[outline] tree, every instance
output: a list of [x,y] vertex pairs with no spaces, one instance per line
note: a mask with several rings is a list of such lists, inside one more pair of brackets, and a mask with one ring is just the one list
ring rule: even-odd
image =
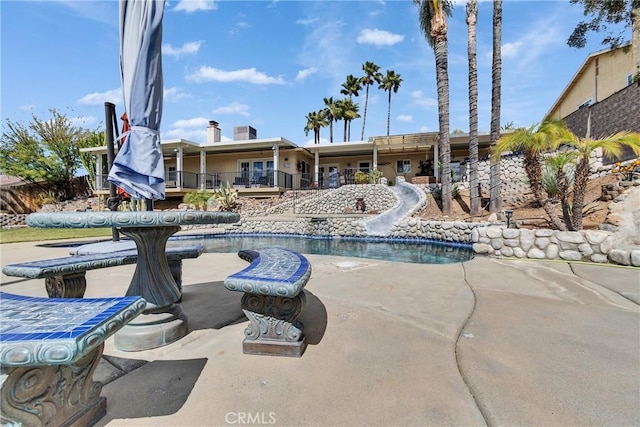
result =
[[354,76],[350,74],[346,76],[346,82],[341,85],[342,89],[340,91],[341,94],[346,95],[352,100],[352,96],[359,96],[359,92],[362,88],[361,84],[359,79]]
[[53,186],[60,200],[67,200],[73,197],[72,179],[81,165],[79,149],[82,141],[86,136],[86,130],[74,126],[65,115],[59,113],[54,109],[50,109],[51,118],[47,120],[42,120],[34,115],[31,122],[28,126],[12,122],[8,118],[0,142],[0,168],[4,173],[17,176],[28,182],[44,182]]
[[306,135],[308,135],[309,131],[313,129],[314,135],[314,144],[320,144],[320,131],[321,127],[327,126],[328,122],[326,117],[326,113],[323,109],[319,111],[311,112],[306,116],[307,123],[304,129]]
[[584,197],[590,173],[589,161],[591,153],[597,150],[601,150],[607,156],[619,158],[623,152],[623,147],[630,147],[640,158],[640,133],[622,132],[600,139],[591,139],[589,133],[589,128],[585,138],[580,138],[570,132],[570,139],[561,141],[576,150],[577,165],[576,163],[573,187],[573,196],[571,214],[571,224],[566,225],[571,229],[580,231],[583,227],[583,215]]
[[359,104],[355,103],[349,98],[344,98],[344,99],[336,101],[337,111],[339,119],[344,120],[344,141],[350,141],[350,127],[351,121],[360,117],[358,112],[359,108]]
[[568,141],[572,135],[560,121],[546,121],[539,125],[534,125],[528,128],[520,128],[511,133],[501,136],[492,147],[492,160],[498,163],[502,153],[507,151],[524,153],[524,167],[530,186],[535,198],[544,210],[553,226],[565,232],[567,228],[556,212],[555,207],[545,190],[542,181],[541,153],[556,149],[561,141]]
[[392,92],[396,93],[401,85],[402,79],[400,74],[396,74],[394,70],[387,70],[385,75],[382,79],[379,85],[379,89],[383,89],[384,91],[388,91],[388,106],[387,129],[387,138],[390,134],[390,123],[391,101],[391,96]]
[[364,137],[366,121],[368,103],[369,91],[369,87],[375,83],[381,84],[382,75],[379,71],[380,67],[372,62],[365,62],[362,67],[365,75],[359,81],[364,85],[366,89],[364,110],[363,119],[363,123],[361,136],[361,140],[364,140]]
[[413,0],[419,8],[419,19],[421,28],[429,45],[433,47],[435,59],[438,101],[440,161],[441,166],[440,177],[442,185],[442,210],[445,215],[450,215],[452,199],[451,190],[450,153],[449,118],[449,93],[448,70],[447,31],[447,17],[452,15],[452,3],[448,0]]
[[466,7],[466,20],[468,27],[468,42],[469,84],[469,174],[470,196],[470,212],[471,216],[478,216],[480,209],[480,197],[478,184],[478,112],[477,108],[478,98],[477,69],[476,36],[476,27],[478,11],[477,0],[468,0]]
[[330,133],[330,143],[334,142],[333,141],[333,122],[338,120],[336,116],[339,112],[335,102],[332,97],[327,98],[323,98],[324,103],[326,108],[325,109],[325,115],[329,125]]
[[[600,42],[604,45],[608,45],[612,48],[618,47],[625,39],[623,32],[618,25],[621,24],[623,29],[631,27],[633,31],[640,31],[636,28],[637,24],[640,19],[640,0],[617,0],[613,1],[591,0],[569,0],[573,4],[582,4],[584,16],[591,16],[591,21],[582,21],[576,26],[566,43],[571,47],[582,48],[586,45],[587,39],[587,33],[592,31],[598,33],[606,31],[608,35]],[[619,28],[611,28],[617,26]]]
[[[492,70],[491,120],[490,127],[490,138],[493,145],[500,137],[500,121],[501,99],[501,70],[502,66],[501,57],[501,40],[502,18],[502,0],[494,0],[493,5],[493,47]],[[502,207],[500,171],[500,165],[499,161],[491,161],[490,168],[490,213],[497,213],[501,211]]]

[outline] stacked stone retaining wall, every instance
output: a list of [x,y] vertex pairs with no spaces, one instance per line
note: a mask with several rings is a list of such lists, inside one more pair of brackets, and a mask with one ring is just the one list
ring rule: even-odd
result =
[[472,232],[473,249],[475,253],[507,257],[572,261],[586,261],[600,263],[612,262],[618,264],[625,265],[640,266],[640,248],[614,248],[615,238],[611,232],[596,230],[583,230],[574,232],[545,229],[513,229],[497,226],[477,227]]
[[378,184],[363,184],[359,185],[346,185],[336,189],[323,193],[322,197],[308,198],[296,206],[296,213],[303,214],[341,214],[354,212],[356,208],[356,199],[361,198],[365,201],[367,211],[375,211],[379,213],[386,211],[394,207],[398,202],[396,195],[386,185]]

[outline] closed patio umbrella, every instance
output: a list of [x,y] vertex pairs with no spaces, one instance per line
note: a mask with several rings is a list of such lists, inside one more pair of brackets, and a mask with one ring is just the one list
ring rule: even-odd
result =
[[115,159],[108,178],[115,185],[122,188],[135,199],[161,200],[165,199],[165,183],[164,166],[159,133],[163,102],[163,86],[161,48],[162,38],[162,23],[164,8],[164,0],[120,0],[119,6],[120,22],[120,59],[122,86],[126,113],[131,126]]

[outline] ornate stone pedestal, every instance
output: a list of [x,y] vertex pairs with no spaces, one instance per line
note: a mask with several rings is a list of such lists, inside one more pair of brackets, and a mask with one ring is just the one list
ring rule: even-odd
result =
[[305,351],[307,344],[303,332],[303,325],[297,320],[304,308],[306,301],[305,293],[301,292],[293,298],[250,294],[244,294],[242,300],[242,308],[250,323],[245,330],[245,338],[243,342],[243,354],[249,354],[300,357]]
[[0,408],[0,424],[5,425],[42,426],[90,426],[94,424],[106,414],[106,398],[100,396],[102,383],[92,381],[92,375],[100,360],[104,345],[102,344],[84,357],[70,365],[17,367],[0,368],[2,378]]

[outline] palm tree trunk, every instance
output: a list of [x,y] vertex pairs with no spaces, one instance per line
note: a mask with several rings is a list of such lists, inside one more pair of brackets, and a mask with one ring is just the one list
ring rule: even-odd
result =
[[347,136],[347,131],[348,125],[350,122],[349,120],[345,119],[344,120],[344,141],[348,141]]
[[589,176],[589,162],[588,158],[581,158],[576,167],[574,180],[573,201],[572,205],[573,215],[573,230],[582,230],[583,226],[583,214],[584,196]]
[[330,143],[333,143],[333,118],[330,118],[329,126],[330,128]]
[[[501,38],[502,16],[502,0],[494,0],[493,17],[493,57],[492,72],[491,123],[490,125],[491,141],[493,145],[500,137],[500,120],[501,98]],[[497,213],[501,211],[502,207],[500,173],[500,166],[499,159],[494,161],[492,156],[490,167],[490,213]]]
[[389,141],[390,131],[390,121],[391,101],[391,89],[389,90],[388,101],[388,108],[387,127],[387,142]]
[[364,109],[363,118],[363,122],[361,136],[361,141],[364,140],[365,127],[367,114],[368,98],[369,90],[369,86],[367,83],[366,88],[366,92]]
[[434,45],[436,68],[439,124],[439,137],[440,159],[441,167],[440,176],[442,184],[442,210],[444,215],[450,215],[452,206],[451,185],[450,154],[449,125],[449,93],[448,70],[448,56],[446,35],[443,37],[438,37]]
[[561,165],[558,169],[556,176],[556,180],[558,188],[558,194],[560,198],[562,210],[563,218],[565,224],[570,231],[574,231],[572,218],[570,206],[568,198],[568,192],[569,182],[567,177],[562,166]]
[[547,215],[553,226],[562,231],[566,231],[567,229],[565,225],[558,215],[552,203],[542,185],[542,173],[539,159],[537,155],[525,155],[524,166],[526,173],[530,180],[530,187],[536,199]]
[[477,73],[476,35],[477,9],[477,0],[468,0],[467,5],[468,45],[469,77],[469,172],[470,194],[470,212],[471,216],[478,216],[480,208],[480,198],[478,186],[478,113],[477,108],[478,96]]

